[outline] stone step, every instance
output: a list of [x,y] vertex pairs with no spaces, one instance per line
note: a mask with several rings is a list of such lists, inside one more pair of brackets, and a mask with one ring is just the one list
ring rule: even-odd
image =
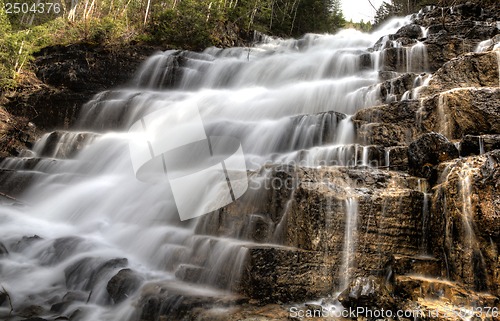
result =
[[46,172],[50,170],[54,165],[60,163],[61,160],[51,158],[33,157],[9,157],[3,159],[0,163],[0,169],[6,170],[17,171],[35,171]]
[[33,151],[40,157],[60,158],[65,159],[74,157],[79,151],[93,142],[100,135],[92,132],[54,131],[44,135],[33,147]]
[[440,261],[434,257],[428,256],[416,256],[394,255],[394,260],[392,266],[393,272],[397,275],[415,274],[436,277],[441,274],[441,268]]
[[10,197],[15,198],[19,197],[28,187],[32,186],[33,182],[47,175],[47,174],[41,172],[31,171],[19,171],[0,169],[0,192]]
[[395,277],[395,288],[396,292],[414,300],[422,299],[426,301],[433,301],[453,302],[454,305],[465,307],[497,307],[500,302],[499,298],[489,293],[480,293],[466,288],[459,283],[436,278],[425,277],[420,275],[403,275]]
[[465,157],[472,155],[478,155],[492,151],[500,148],[500,135],[489,134],[491,135],[468,135],[464,136],[460,143],[459,148],[460,156]]

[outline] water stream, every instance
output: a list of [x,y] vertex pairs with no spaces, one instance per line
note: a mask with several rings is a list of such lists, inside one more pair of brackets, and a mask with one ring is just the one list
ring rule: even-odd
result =
[[[106,290],[107,281],[125,266],[139,272],[145,283],[167,281],[187,292],[215,295],[227,294],[238,281],[250,241],[246,229],[224,237],[213,236],[214,222],[207,219],[180,220],[171,187],[166,183],[154,184],[138,180],[134,173],[129,146],[135,134],[127,131],[135,122],[154,111],[164,111],[181,117],[187,106],[197,106],[208,136],[230,136],[240,140],[248,170],[255,171],[268,163],[297,163],[303,166],[333,165],[346,166],[370,166],[370,147],[356,140],[351,116],[360,109],[380,103],[377,89],[378,71],[384,61],[382,51],[367,51],[381,36],[393,33],[409,22],[409,18],[392,20],[377,32],[367,34],[352,30],[343,30],[333,35],[307,35],[300,40],[267,38],[253,48],[208,49],[201,53],[174,51],[160,52],[147,59],[127,86],[98,94],[84,106],[78,122],[79,132],[45,135],[33,149],[34,166],[26,170],[27,159],[4,161],[2,167],[24,171],[33,176],[35,182],[20,198],[22,203],[15,205],[7,204],[0,206],[0,239],[9,249],[10,255],[0,258],[1,284],[8,292],[16,309],[31,305],[47,306],[47,298],[62,298],[69,293],[84,293],[85,299],[66,308],[68,312],[80,308],[84,320],[125,320],[134,317],[134,296],[118,305],[111,306]],[[346,286],[355,253],[357,216],[357,201],[350,197],[346,202],[346,223],[343,259]],[[408,69],[426,70],[425,46],[418,43],[407,51]],[[280,243],[280,232],[286,222],[287,207],[270,238]],[[361,57],[368,54],[371,59],[371,68],[361,67]],[[248,218],[249,224],[255,224],[262,218],[256,214]],[[0,308],[0,315],[7,314],[6,308]],[[194,159],[201,150],[192,150]],[[259,178],[250,178],[251,185]]]

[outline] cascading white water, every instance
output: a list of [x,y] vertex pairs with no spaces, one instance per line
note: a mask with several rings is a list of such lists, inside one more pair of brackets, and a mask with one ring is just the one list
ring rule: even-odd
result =
[[344,241],[342,261],[341,270],[343,274],[342,280],[340,284],[340,290],[345,289],[349,284],[351,277],[351,271],[354,264],[355,260],[357,237],[358,206],[358,202],[356,198],[350,197],[345,200],[345,228]]
[[[263,164],[295,161],[305,166],[332,165],[369,165],[369,146],[357,146],[351,116],[359,109],[377,104],[378,95],[376,86],[382,53],[366,51],[383,35],[393,33],[410,19],[394,19],[374,34],[366,34],[352,30],[344,30],[334,35],[309,35],[299,40],[266,39],[264,43],[251,48],[209,49],[202,53],[170,51],[158,53],[147,60],[127,88],[100,93],[85,106],[78,124],[93,137],[74,159],[59,159],[47,167],[42,160],[33,169],[35,180],[31,187],[21,198],[24,206],[3,205],[0,209],[0,240],[9,247],[9,255],[0,259],[1,285],[7,290],[16,309],[29,305],[47,306],[49,297],[63,297],[68,291],[85,292],[89,297],[66,308],[68,312],[81,308],[84,320],[127,320],[134,315],[134,296],[119,305],[109,306],[110,299],[106,293],[106,282],[121,269],[127,266],[140,273],[146,282],[165,280],[181,283],[188,270],[196,272],[188,281],[204,285],[203,293],[219,294],[223,291],[230,290],[239,277],[249,241],[243,238],[210,236],[211,225],[200,218],[181,223],[169,184],[150,184],[141,182],[135,177],[130,156],[129,145],[135,134],[126,132],[134,122],[153,111],[162,110],[181,114],[186,104],[197,105],[208,135],[238,137],[241,141],[249,170],[259,169]],[[357,204],[355,199],[347,199],[346,232],[344,262],[348,272],[354,252]],[[35,149],[39,156],[60,157],[63,146],[58,146],[49,156],[41,153],[46,147],[41,140]],[[360,55],[370,55],[373,68],[367,70],[360,66]],[[75,143],[75,134],[66,134],[61,141],[62,145]]]

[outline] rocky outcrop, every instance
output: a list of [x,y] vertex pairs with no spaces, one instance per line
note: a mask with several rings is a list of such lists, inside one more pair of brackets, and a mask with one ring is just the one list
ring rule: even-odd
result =
[[130,269],[122,269],[114,276],[108,282],[106,287],[107,291],[114,303],[120,303],[126,299],[136,291],[140,286],[144,279],[136,272]]
[[92,96],[104,90],[122,85],[133,75],[142,61],[158,49],[153,47],[139,45],[127,47],[106,47],[82,43],[65,46],[60,45],[46,48],[35,54],[36,59],[34,63],[35,75],[26,78],[15,91],[7,94],[3,103],[7,111],[13,115],[22,117],[33,123],[42,130],[67,129],[74,124],[82,105],[90,100]]
[[442,163],[459,157],[459,153],[455,145],[448,141],[443,135],[435,133],[430,133],[422,135],[418,140],[411,143],[408,148],[408,154],[409,172],[414,175],[428,179],[436,179],[435,174],[435,166]]
[[496,150],[500,148],[500,135],[465,135],[460,143],[460,155],[463,156],[477,155]]
[[420,111],[421,122],[425,131],[433,131],[441,133],[449,139],[460,139],[465,135],[497,134],[500,129],[500,88],[483,88],[458,88],[443,92],[423,101]]
[[18,117],[13,116],[2,107],[0,107],[0,157],[15,156],[22,154],[22,152],[33,147],[34,142],[39,136],[39,132],[33,123],[28,121],[26,118]]
[[498,87],[499,83],[499,74],[498,65],[499,54],[494,51],[479,53],[467,53],[459,56],[445,63],[437,72],[433,74],[428,86],[422,89],[421,96],[427,96],[456,88],[479,87]]
[[431,214],[432,234],[432,243],[441,245],[434,249],[435,255],[445,261],[447,268],[444,272],[451,280],[461,282],[470,288],[479,291],[493,290],[498,297],[499,293],[498,287],[499,281],[497,272],[500,267],[498,259],[498,246],[500,239],[500,208],[499,195],[497,191],[500,177],[500,155],[499,150],[482,155],[454,161],[440,165],[441,178],[433,194]]
[[358,139],[367,144],[373,144],[386,147],[407,145],[417,137],[419,133],[419,129],[415,121],[417,117],[417,112],[420,107],[419,101],[398,101],[389,104],[362,109],[353,116],[353,121],[356,126]]

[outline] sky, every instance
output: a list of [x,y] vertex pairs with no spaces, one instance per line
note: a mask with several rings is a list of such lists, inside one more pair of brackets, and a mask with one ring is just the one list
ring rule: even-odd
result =
[[[374,16],[376,12],[370,4],[368,0],[341,0],[342,8],[345,18],[348,22],[351,18],[355,22],[359,22],[362,18],[365,22],[370,21],[374,22],[373,21]],[[377,9],[382,4],[383,0],[370,0]]]

